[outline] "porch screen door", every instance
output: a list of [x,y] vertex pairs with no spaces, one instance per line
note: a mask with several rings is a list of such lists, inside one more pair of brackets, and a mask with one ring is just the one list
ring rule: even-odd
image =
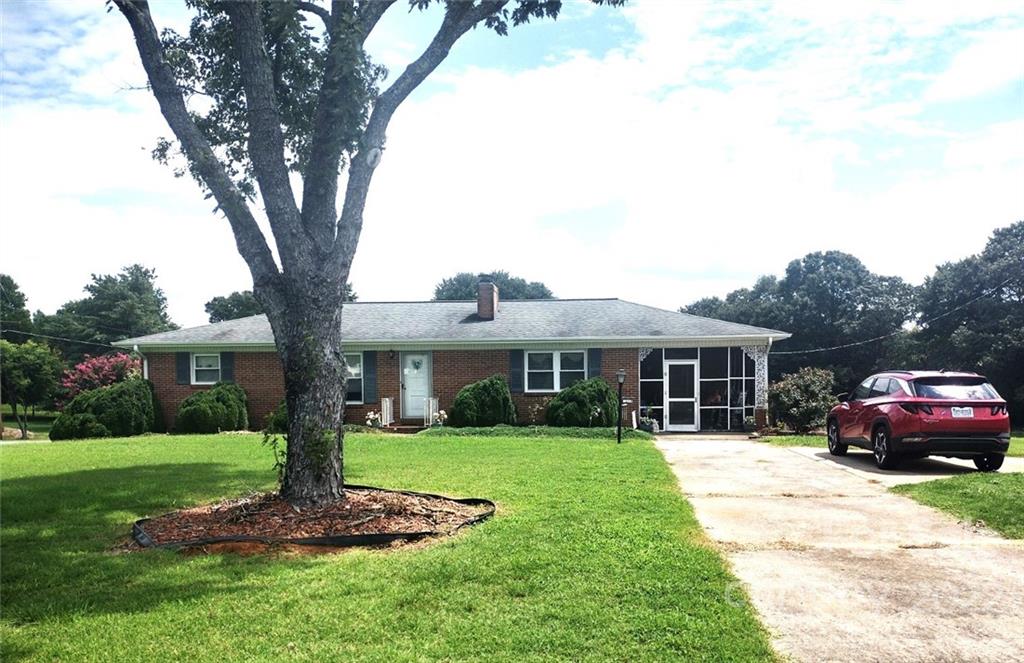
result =
[[678,360],[666,360],[665,365],[664,399],[665,405],[665,430],[683,432],[699,430],[697,400],[697,362],[693,360],[682,361]]

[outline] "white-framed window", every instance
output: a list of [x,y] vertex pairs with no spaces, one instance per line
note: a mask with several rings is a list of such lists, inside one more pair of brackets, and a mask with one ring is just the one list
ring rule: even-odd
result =
[[219,382],[221,378],[221,371],[220,354],[216,353],[212,354],[197,354],[192,354],[192,384],[197,385],[210,385]]
[[362,353],[346,353],[344,356],[347,367],[347,380],[346,403],[351,404],[363,404],[363,357]]
[[525,354],[526,392],[550,392],[559,391],[575,383],[586,379],[586,351],[580,350],[570,351],[527,351]]

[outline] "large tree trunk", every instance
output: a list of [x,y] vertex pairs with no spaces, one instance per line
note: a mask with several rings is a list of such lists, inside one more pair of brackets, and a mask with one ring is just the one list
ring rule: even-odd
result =
[[292,298],[285,310],[271,315],[278,351],[283,363],[289,423],[285,472],[281,492],[282,497],[294,505],[321,504],[343,499],[343,424],[346,384],[346,367],[342,350],[341,327],[342,302],[340,289],[326,297]]

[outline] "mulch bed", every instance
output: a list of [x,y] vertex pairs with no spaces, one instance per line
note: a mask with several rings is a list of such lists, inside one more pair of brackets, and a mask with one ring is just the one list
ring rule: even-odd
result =
[[319,551],[355,546],[402,544],[435,536],[451,535],[462,527],[478,522],[493,514],[494,504],[486,500],[457,500],[441,496],[364,487],[346,487],[345,499],[330,505],[302,508],[294,508],[275,494],[260,494],[182,510],[138,521],[133,532],[135,549],[146,547],[172,547],[204,552],[258,552],[268,547],[309,548]]

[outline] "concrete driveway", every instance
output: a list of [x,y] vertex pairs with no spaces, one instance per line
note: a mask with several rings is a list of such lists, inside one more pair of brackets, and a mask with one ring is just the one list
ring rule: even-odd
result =
[[[896,473],[878,472],[869,462],[870,456],[853,452],[838,462],[821,449],[775,447],[750,441],[661,438],[656,443],[674,470],[705,531],[727,557],[782,655],[803,661],[1024,661],[1024,545],[886,491],[893,484],[934,479],[967,471],[961,464],[939,460],[917,461]],[[1017,462],[1004,465],[1004,470],[1021,469]],[[739,591],[723,600],[743,600]]]

